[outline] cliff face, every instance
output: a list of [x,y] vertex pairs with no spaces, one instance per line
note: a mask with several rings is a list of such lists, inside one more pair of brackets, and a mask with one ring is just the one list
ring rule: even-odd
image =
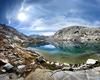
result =
[[82,42],[93,41],[100,41],[100,28],[92,28],[80,26],[69,26],[71,27],[67,27],[60,30],[54,34],[53,38],[56,40],[69,41],[78,41]]

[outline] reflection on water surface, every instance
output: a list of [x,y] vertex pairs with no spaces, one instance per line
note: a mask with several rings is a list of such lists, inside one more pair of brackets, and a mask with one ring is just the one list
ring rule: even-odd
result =
[[55,42],[51,44],[47,45],[41,45],[43,46],[39,45],[30,45],[30,47],[35,49],[39,51],[39,52],[43,54],[40,54],[45,57],[47,59],[51,61],[59,62],[64,63],[64,62],[73,63],[82,63],[86,61],[86,60],[90,58],[95,59],[96,59],[100,60],[100,43],[85,43],[73,42],[59,41],[60,42]]

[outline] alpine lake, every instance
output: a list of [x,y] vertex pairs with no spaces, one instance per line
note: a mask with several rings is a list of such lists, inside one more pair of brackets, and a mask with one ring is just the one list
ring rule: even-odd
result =
[[42,56],[46,59],[50,61],[52,61],[62,63],[76,64],[85,63],[87,59],[93,59],[100,60],[100,43],[95,43],[97,42],[93,43],[90,43],[92,42],[88,43],[75,42],[65,41],[57,41],[59,42],[55,42],[48,44],[40,45],[42,44],[35,44],[37,45],[31,44],[29,45],[28,48],[36,51],[40,53],[41,57]]

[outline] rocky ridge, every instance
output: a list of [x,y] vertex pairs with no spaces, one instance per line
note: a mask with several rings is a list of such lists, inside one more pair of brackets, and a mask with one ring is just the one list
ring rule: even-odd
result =
[[59,41],[57,40],[64,41],[73,41],[86,42],[91,42],[96,41],[100,42],[100,28],[93,28],[81,26],[71,26],[64,28],[58,31],[54,34],[53,39]]

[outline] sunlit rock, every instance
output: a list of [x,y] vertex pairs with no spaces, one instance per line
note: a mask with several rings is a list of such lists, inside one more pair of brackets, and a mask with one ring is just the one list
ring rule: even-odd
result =
[[88,59],[86,62],[86,64],[94,64],[98,61],[93,59],[92,59]]
[[59,63],[55,63],[56,66],[59,66],[61,64]]

